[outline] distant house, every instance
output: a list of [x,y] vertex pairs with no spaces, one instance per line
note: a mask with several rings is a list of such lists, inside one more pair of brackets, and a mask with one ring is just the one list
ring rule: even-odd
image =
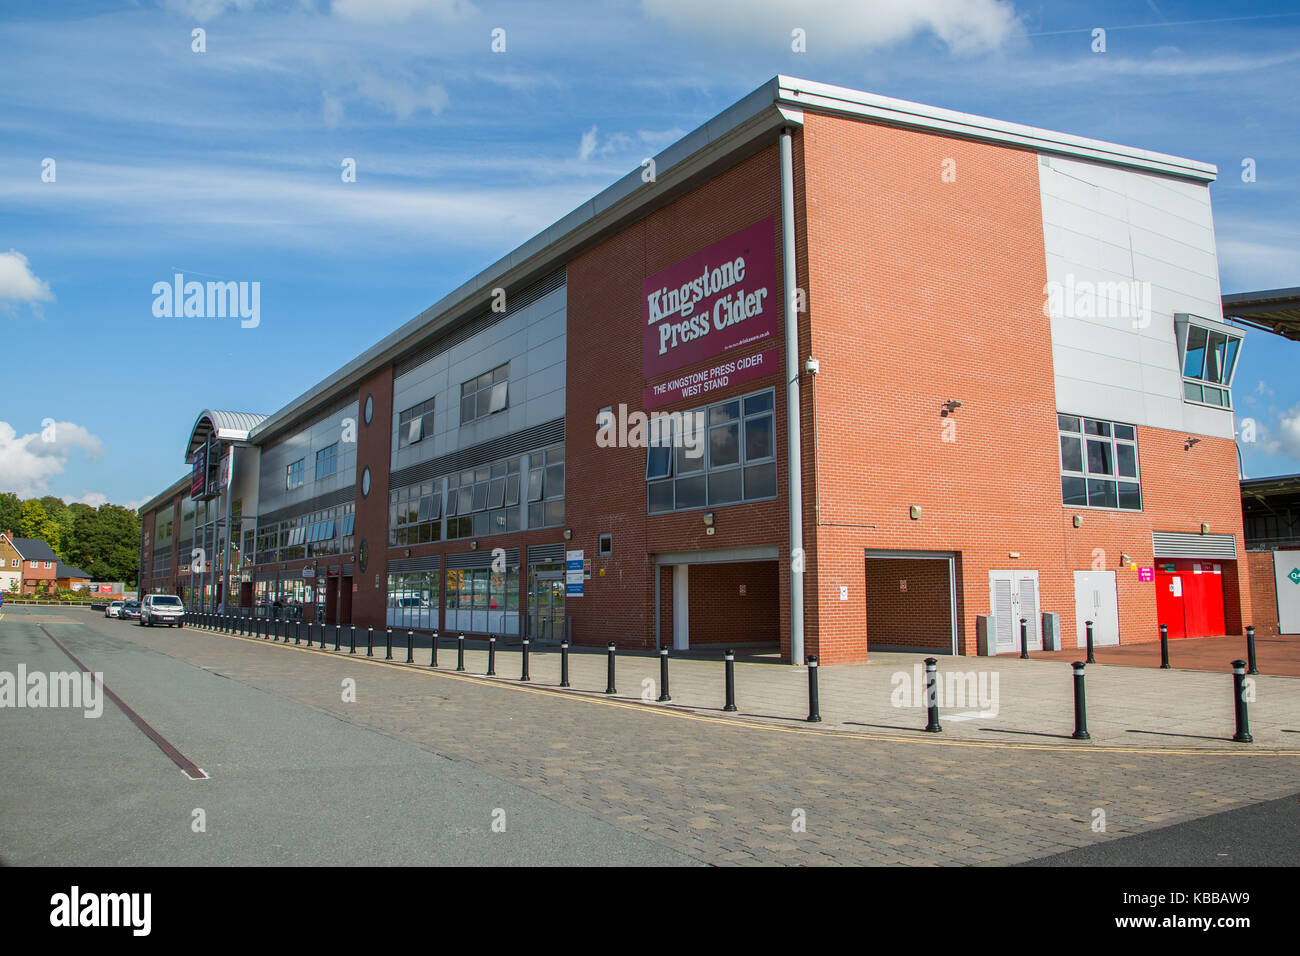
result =
[[81,590],[90,584],[91,576],[80,568],[56,561],[56,573],[55,577],[56,587],[60,589]]
[[[56,586],[56,577],[59,559],[47,542],[42,539],[15,538],[10,530],[2,535],[12,550],[8,557],[10,567],[6,570],[11,573],[14,569],[12,563],[16,552],[20,577],[20,593],[25,594],[33,594],[43,588],[52,588]],[[78,568],[78,574],[85,575]]]
[[1,532],[0,537],[0,593],[8,593],[19,589],[22,578],[22,572],[21,568],[23,561],[21,553],[17,550],[12,541],[12,535],[8,532]]

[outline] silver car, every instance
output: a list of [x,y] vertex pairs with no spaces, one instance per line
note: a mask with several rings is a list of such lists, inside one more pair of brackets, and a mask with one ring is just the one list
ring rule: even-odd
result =
[[168,625],[183,628],[185,608],[180,598],[174,595],[156,594],[146,596],[141,604],[140,611],[139,626]]
[[114,601],[107,606],[103,615],[107,618],[115,618],[119,617],[124,603],[123,601]]

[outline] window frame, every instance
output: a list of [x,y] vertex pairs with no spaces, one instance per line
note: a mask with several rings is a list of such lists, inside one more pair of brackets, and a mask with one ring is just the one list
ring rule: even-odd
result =
[[[317,481],[338,474],[338,441],[330,445],[317,451],[315,455],[315,480]],[[330,470],[322,473],[321,466],[323,461],[328,461],[330,465]]]
[[[304,487],[305,483],[305,456],[290,463],[286,467],[286,472],[285,487],[287,491],[292,491]],[[298,477],[295,484],[295,469]]]
[[[509,409],[509,370],[510,362],[506,362],[461,383],[460,392],[460,425],[472,424]],[[467,417],[466,408],[466,400],[472,400],[474,407],[474,414]]]
[[[1240,330],[1226,324],[1220,324],[1209,320],[1193,321],[1189,318],[1178,339],[1182,398],[1184,402],[1214,409],[1230,411],[1234,408],[1232,397],[1232,386],[1241,357],[1245,336]],[[1215,350],[1210,346],[1214,336],[1222,336],[1226,372],[1216,381],[1206,376]],[[1189,375],[1187,370],[1188,350],[1194,332],[1203,333],[1205,341],[1200,347],[1202,353],[1198,375]],[[1206,401],[1204,395],[1206,388],[1222,395],[1222,403]],[[1189,395],[1190,389],[1198,389],[1202,397],[1194,398]]]
[[[397,426],[398,450],[419,444],[433,435],[436,395],[408,408],[399,413]],[[418,422],[418,437],[412,437],[413,427]]]
[[[1057,412],[1057,447],[1063,509],[1081,509],[1141,513],[1146,509],[1142,485],[1141,464],[1137,425],[1130,423],[1098,419],[1069,412]],[[1104,443],[1109,453],[1110,472],[1094,472],[1090,466],[1089,443]],[[1115,491],[1115,504],[1094,504],[1090,503],[1092,482],[1109,482]],[[1066,468],[1064,439],[1073,439],[1079,443],[1080,469]],[[1066,501],[1065,479],[1082,480],[1085,503]],[[1121,505],[1120,483],[1135,485],[1138,498],[1137,508]],[[1132,447],[1134,476],[1120,474],[1120,447]],[[1118,428],[1132,430],[1132,439],[1119,437],[1116,433]],[[1064,427],[1063,419],[1070,419],[1078,423],[1077,431]],[[1105,428],[1094,433],[1088,431],[1089,422]]]

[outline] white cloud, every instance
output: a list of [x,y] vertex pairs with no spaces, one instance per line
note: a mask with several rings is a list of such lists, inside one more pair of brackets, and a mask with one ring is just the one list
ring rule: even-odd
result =
[[205,22],[230,10],[245,12],[258,5],[264,0],[166,0],[166,7],[183,15]]
[[76,503],[82,503],[94,508],[98,508],[103,505],[109,502],[108,496],[101,492],[95,492],[83,490],[81,494],[72,498],[66,502],[69,504]]
[[69,422],[55,422],[40,432],[21,435],[7,422],[0,421],[0,490],[10,491],[23,498],[38,497],[50,493],[49,481],[64,473],[70,454],[75,450],[84,451],[89,459],[95,459],[104,452],[102,441],[82,426]]
[[21,303],[32,304],[54,300],[48,283],[38,278],[32,271],[25,255],[11,248],[8,253],[0,253],[0,309],[11,309],[14,304]]
[[475,6],[467,0],[333,0],[332,12],[345,19],[374,23],[397,23],[414,17],[435,18],[447,22],[463,21],[477,12]]
[[449,98],[444,88],[438,84],[417,85],[405,83],[369,74],[363,74],[356,83],[354,96],[371,103],[392,114],[399,120],[404,120],[425,110],[436,116],[448,105]]
[[594,124],[589,130],[582,135],[579,152],[579,159],[584,162],[590,159],[594,153],[597,145],[597,128]]
[[708,33],[707,41],[740,34],[752,37],[768,37],[788,46],[793,28],[806,30],[808,50],[878,49],[904,42],[921,33],[933,33],[955,53],[974,53],[1000,49],[1021,27],[1013,5],[1005,0],[909,0],[905,2],[864,2],[860,0],[827,0],[797,8],[785,0],[713,0],[707,4],[694,0],[643,0],[644,11],[680,30],[698,34]]

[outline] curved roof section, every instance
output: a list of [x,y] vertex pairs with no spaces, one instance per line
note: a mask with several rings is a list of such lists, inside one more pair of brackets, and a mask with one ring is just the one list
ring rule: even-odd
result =
[[185,455],[185,462],[192,462],[195,451],[205,443],[210,436],[214,436],[220,441],[246,441],[251,431],[268,417],[262,414],[205,409],[196,420],[192,429]]

